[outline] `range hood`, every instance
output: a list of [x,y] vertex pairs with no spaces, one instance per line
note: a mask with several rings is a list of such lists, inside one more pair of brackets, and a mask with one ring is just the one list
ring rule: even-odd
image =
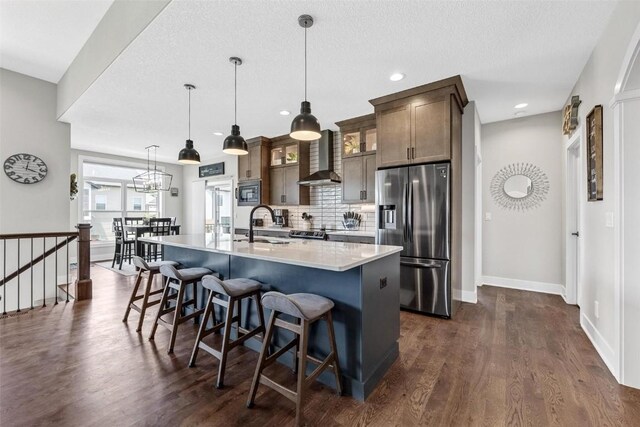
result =
[[341,179],[339,175],[333,171],[334,163],[333,138],[334,140],[333,132],[330,130],[322,130],[320,139],[318,141],[318,171],[298,181],[299,185],[313,186],[332,185],[336,185],[341,183]]

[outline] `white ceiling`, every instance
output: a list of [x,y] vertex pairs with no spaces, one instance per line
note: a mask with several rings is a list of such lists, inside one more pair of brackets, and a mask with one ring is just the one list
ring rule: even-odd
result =
[[[199,88],[192,93],[192,138],[204,159],[220,153],[224,136],[213,136],[214,130],[228,134],[233,120],[233,68],[227,58],[238,55],[245,61],[238,69],[238,123],[245,138],[261,135],[274,136],[288,133],[291,120],[299,108],[303,95],[303,32],[296,20],[301,13],[310,13],[317,21],[308,33],[309,55],[309,101],[323,128],[336,128],[333,122],[373,112],[370,99],[461,73],[470,100],[476,101],[482,123],[514,118],[514,104],[527,102],[527,115],[560,110],[610,16],[615,2],[519,1],[430,2],[424,1],[279,1],[173,1],[62,117],[72,123],[72,147],[136,157],[145,155],[144,147],[152,143],[160,145],[157,158],[174,162],[187,136],[187,94],[182,83],[193,83]],[[401,82],[390,82],[388,76],[395,71],[407,74]],[[285,118],[277,113],[284,108],[293,113]]]
[[0,67],[41,79],[54,83],[58,82],[88,38],[113,2],[113,0],[50,0],[46,1],[26,0],[0,0]]

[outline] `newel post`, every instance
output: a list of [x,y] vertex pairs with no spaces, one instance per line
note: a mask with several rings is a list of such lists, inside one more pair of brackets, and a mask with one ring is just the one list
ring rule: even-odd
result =
[[77,256],[78,266],[78,274],[76,284],[76,294],[75,296],[76,300],[84,300],[92,298],[92,282],[90,272],[90,233],[91,225],[81,223],[76,226],[79,232],[78,241],[78,252]]

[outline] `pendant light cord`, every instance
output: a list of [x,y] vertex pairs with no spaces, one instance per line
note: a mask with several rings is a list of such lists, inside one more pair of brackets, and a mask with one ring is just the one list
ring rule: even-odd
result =
[[304,41],[305,45],[304,54],[304,58],[305,78],[305,103],[307,100],[307,26],[305,26],[304,31]]
[[188,88],[188,138],[190,141],[190,121],[191,109],[191,105],[190,96],[191,88]]
[[238,65],[237,61],[234,61],[234,124],[237,125],[237,65]]

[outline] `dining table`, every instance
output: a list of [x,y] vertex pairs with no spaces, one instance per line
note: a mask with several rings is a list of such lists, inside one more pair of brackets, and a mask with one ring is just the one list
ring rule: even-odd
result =
[[[132,224],[130,225],[124,225],[123,227],[126,232],[134,234],[135,246],[135,255],[140,257],[144,253],[142,245],[144,243],[140,241],[140,237],[142,237],[146,234],[152,232],[152,226],[149,224]],[[180,235],[180,225],[171,225],[171,233],[174,235]]]

